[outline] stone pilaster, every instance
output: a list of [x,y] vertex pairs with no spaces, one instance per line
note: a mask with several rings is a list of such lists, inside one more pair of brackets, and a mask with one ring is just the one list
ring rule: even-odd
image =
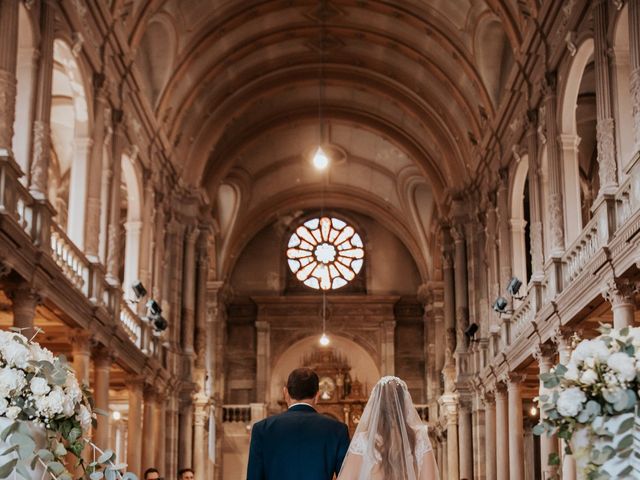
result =
[[12,156],[12,141],[14,132],[15,110],[17,90],[16,70],[17,64],[18,31],[19,19],[19,1],[1,1],[0,6],[0,156]]
[[182,344],[183,352],[187,355],[193,356],[195,354],[194,345],[195,320],[196,284],[196,244],[200,231],[196,228],[191,228],[186,232],[185,239],[183,270],[183,291],[182,314],[183,329],[182,330]]
[[127,444],[127,470],[133,472],[141,472],[142,463],[143,425],[143,401],[144,379],[141,377],[132,377],[127,379],[126,384],[128,392],[128,410],[127,429],[128,433]]
[[548,72],[545,77],[545,82],[543,86],[544,102],[546,117],[548,170],[549,178],[548,226],[551,237],[551,256],[561,257],[565,249],[564,228],[562,169],[558,141],[558,129],[556,117],[557,109],[557,80],[555,72]]
[[527,146],[529,163],[528,170],[529,201],[530,219],[530,237],[532,266],[531,277],[534,282],[539,282],[544,280],[544,258],[541,189],[537,126],[538,120],[537,110],[532,109],[527,112]]
[[268,403],[269,399],[267,398],[268,394],[269,365],[271,360],[270,349],[270,324],[266,321],[256,321],[257,340],[256,365],[256,399],[260,402]]
[[[456,347],[456,329],[455,306],[455,285],[453,265],[453,258],[451,250],[448,246],[451,244],[449,230],[443,228],[443,235],[442,244],[444,245],[442,253],[443,257],[444,320],[445,334],[445,351],[444,370],[455,371],[454,354]],[[445,392],[452,393],[454,388],[452,375],[448,374],[445,377]]]
[[496,465],[496,405],[494,393],[491,391],[486,391],[483,396],[482,399],[485,409],[485,471],[487,480],[491,480],[497,478]]
[[506,385],[500,381],[496,386],[495,396],[496,414],[496,480],[509,480],[509,413],[507,399]]
[[207,457],[208,449],[206,429],[208,420],[209,406],[207,403],[198,402],[195,404],[194,419],[194,455],[193,466],[197,477],[204,478],[207,470]]
[[178,468],[193,468],[193,457],[194,453],[193,446],[193,429],[194,413],[193,400],[190,395],[184,395],[181,401],[179,421],[178,449],[179,453]]
[[37,306],[41,303],[42,298],[35,287],[23,282],[7,290],[8,295],[12,302],[13,318],[13,326],[20,329],[24,329],[23,335],[29,336],[33,334],[34,320]]
[[631,78],[630,79],[630,88],[635,136],[635,151],[640,154],[640,0],[628,0],[629,37]]
[[114,109],[113,114],[114,133],[111,163],[111,174],[108,223],[107,232],[107,247],[106,276],[108,281],[113,285],[120,285],[119,275],[120,243],[120,216],[121,194],[122,158],[124,150],[124,145],[125,141],[123,116],[122,112]]
[[640,290],[640,281],[621,278],[612,278],[607,282],[606,286],[602,292],[603,297],[612,304],[613,316],[613,324],[614,328],[621,328],[634,326],[635,302],[635,296]]
[[473,450],[472,417],[471,406],[467,400],[459,403],[458,412],[459,455],[459,462],[460,478],[465,478],[469,479],[474,478],[473,473]]
[[143,390],[143,403],[142,452],[142,463],[141,472],[149,468],[156,467],[155,462],[155,452],[157,448],[158,442],[154,427],[154,409],[156,392],[151,384],[145,384]]
[[40,24],[41,32],[39,49],[40,53],[38,63],[38,73],[36,89],[36,103],[34,112],[32,153],[29,188],[31,195],[40,200],[47,198],[48,174],[51,151],[51,134],[50,125],[53,67],[54,23],[54,8],[49,2],[40,2]]
[[[110,373],[114,358],[111,352],[99,345],[92,353],[94,368],[94,383],[93,388],[95,407],[109,413],[109,401]],[[110,440],[109,417],[98,415],[97,420],[97,425],[93,432],[94,443],[100,448],[107,448],[110,444]]]
[[467,343],[464,332],[468,326],[469,322],[468,293],[467,264],[467,258],[465,234],[464,229],[462,225],[457,225],[450,230],[454,240],[455,250],[454,262],[455,276],[455,304],[456,326],[456,354],[467,351]]
[[599,195],[604,194],[615,194],[618,185],[615,152],[614,122],[611,104],[611,89],[607,34],[608,24],[608,0],[594,0],[592,4],[594,36],[594,61],[596,82],[597,136],[597,157],[599,165],[600,187]]
[[72,335],[72,362],[76,377],[81,386],[83,385],[89,388],[90,382],[91,351],[93,343],[93,339],[91,333],[83,329],[76,329]]
[[[572,339],[575,334],[573,329],[566,327],[559,327],[555,333],[553,339],[554,343],[556,343],[559,356],[559,364],[567,365],[570,359],[572,348]],[[562,460],[562,467],[561,478],[564,480],[575,480],[577,476],[575,458],[571,455],[563,453]]]
[[447,432],[447,478],[454,479],[459,479],[459,457],[458,434],[458,397],[454,394],[445,394],[440,399],[441,406],[445,413]]

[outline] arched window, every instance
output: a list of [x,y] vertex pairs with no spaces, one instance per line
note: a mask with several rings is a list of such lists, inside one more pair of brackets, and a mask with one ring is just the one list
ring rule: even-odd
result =
[[68,45],[60,39],[54,41],[54,67],[52,85],[51,127],[52,145],[52,157],[49,174],[49,198],[57,211],[56,222],[64,228],[71,239],[79,248],[83,248],[86,205],[88,166],[91,143],[89,135],[89,105],[83,80],[79,66]]
[[139,176],[133,159],[127,155],[123,155],[122,160],[121,202],[120,219],[121,232],[120,241],[121,263],[119,273],[121,283],[126,294],[131,285],[138,279],[139,273],[141,246],[140,242],[142,231],[142,215],[143,205],[142,186],[139,180]]
[[512,268],[514,276],[518,277],[526,286],[529,282],[532,272],[531,244],[530,239],[530,219],[529,196],[528,167],[528,156],[523,156],[517,166],[511,188],[511,196],[510,200],[511,208],[510,222],[511,234],[512,256]]
[[[567,75],[561,103],[561,111],[560,140],[562,148],[563,188],[565,215],[565,240],[567,245],[571,244],[581,232],[583,227],[583,212],[586,220],[590,217],[590,209],[593,201],[586,186],[579,179],[593,170],[591,162],[592,150],[595,146],[595,117],[591,118],[592,107],[595,101],[595,87],[593,71],[593,63],[594,45],[592,39],[587,39],[578,48]],[[599,172],[595,171],[597,178]]]
[[591,219],[592,215],[591,209],[599,191],[599,164],[597,158],[597,147],[596,134],[597,122],[595,80],[595,65],[591,60],[585,68],[581,80],[578,95],[576,110],[576,119],[577,133],[580,140],[578,147],[578,160],[580,179],[581,218],[583,227]]
[[614,63],[612,83],[614,87],[614,104],[616,123],[618,169],[620,180],[624,178],[624,169],[631,160],[635,152],[634,143],[634,135],[632,111],[632,102],[630,96],[631,89],[630,84],[631,73],[629,55],[629,33],[628,6],[626,3],[618,16],[614,36]]
[[25,185],[28,180],[30,160],[33,113],[34,88],[36,79],[37,66],[36,43],[30,16],[23,3],[20,3],[19,10],[18,43],[17,70],[16,69],[17,85],[16,107],[12,148],[17,162],[25,175],[20,179]]

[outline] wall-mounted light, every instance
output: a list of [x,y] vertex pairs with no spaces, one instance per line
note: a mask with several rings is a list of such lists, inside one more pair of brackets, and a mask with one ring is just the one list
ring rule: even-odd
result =
[[493,310],[499,313],[505,313],[508,305],[508,301],[503,297],[499,296],[495,301],[492,306]]
[[479,328],[478,324],[474,323],[472,323],[465,329],[464,334],[470,341],[473,339]]
[[521,281],[516,277],[512,277],[507,287],[507,293],[509,293],[513,298],[521,300],[524,297],[521,297],[517,296],[521,286],[522,286],[522,281]]
[[135,297],[135,302],[137,302],[144,298],[147,294],[148,293],[141,281],[138,280],[134,283],[133,283],[131,287]]

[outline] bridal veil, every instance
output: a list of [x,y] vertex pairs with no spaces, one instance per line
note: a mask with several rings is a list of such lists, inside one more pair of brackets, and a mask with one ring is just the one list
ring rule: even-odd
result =
[[422,421],[413,403],[405,382],[396,377],[383,377],[375,386],[361,418],[346,456],[338,480],[436,480],[438,475],[434,456],[428,434],[427,427]]

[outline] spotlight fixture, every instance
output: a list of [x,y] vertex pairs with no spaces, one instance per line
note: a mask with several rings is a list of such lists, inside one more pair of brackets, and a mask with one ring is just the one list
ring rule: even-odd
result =
[[330,340],[326,333],[323,333],[319,341],[320,345],[324,347],[328,346],[330,344]]
[[507,300],[503,297],[499,296],[495,301],[493,305],[493,310],[499,313],[505,313],[507,308],[508,304]]
[[537,416],[538,412],[537,408],[534,406],[533,405],[530,409],[529,414],[530,412],[530,416],[535,417]]
[[112,412],[112,416],[113,420],[117,421],[121,419],[121,412],[117,410],[116,410]]
[[160,316],[162,312],[162,310],[159,304],[153,299],[152,299],[146,304],[148,311],[149,317],[153,318],[156,317]]
[[522,281],[521,281],[516,277],[512,277],[507,287],[507,292],[514,298],[518,299],[522,299],[523,298],[517,296],[521,286],[522,286]]
[[138,280],[134,283],[133,283],[131,287],[136,298],[135,302],[139,301],[146,296],[148,292],[147,291],[141,282],[141,281]]
[[478,324],[474,323],[472,323],[465,329],[464,334],[469,340],[472,340],[479,328]]
[[159,333],[164,331],[166,330],[168,326],[168,322],[160,315],[157,316],[152,318],[152,327],[154,328],[155,332]]
[[318,147],[313,157],[313,164],[315,168],[319,170],[323,170],[327,167],[329,163],[329,159],[322,147]]

